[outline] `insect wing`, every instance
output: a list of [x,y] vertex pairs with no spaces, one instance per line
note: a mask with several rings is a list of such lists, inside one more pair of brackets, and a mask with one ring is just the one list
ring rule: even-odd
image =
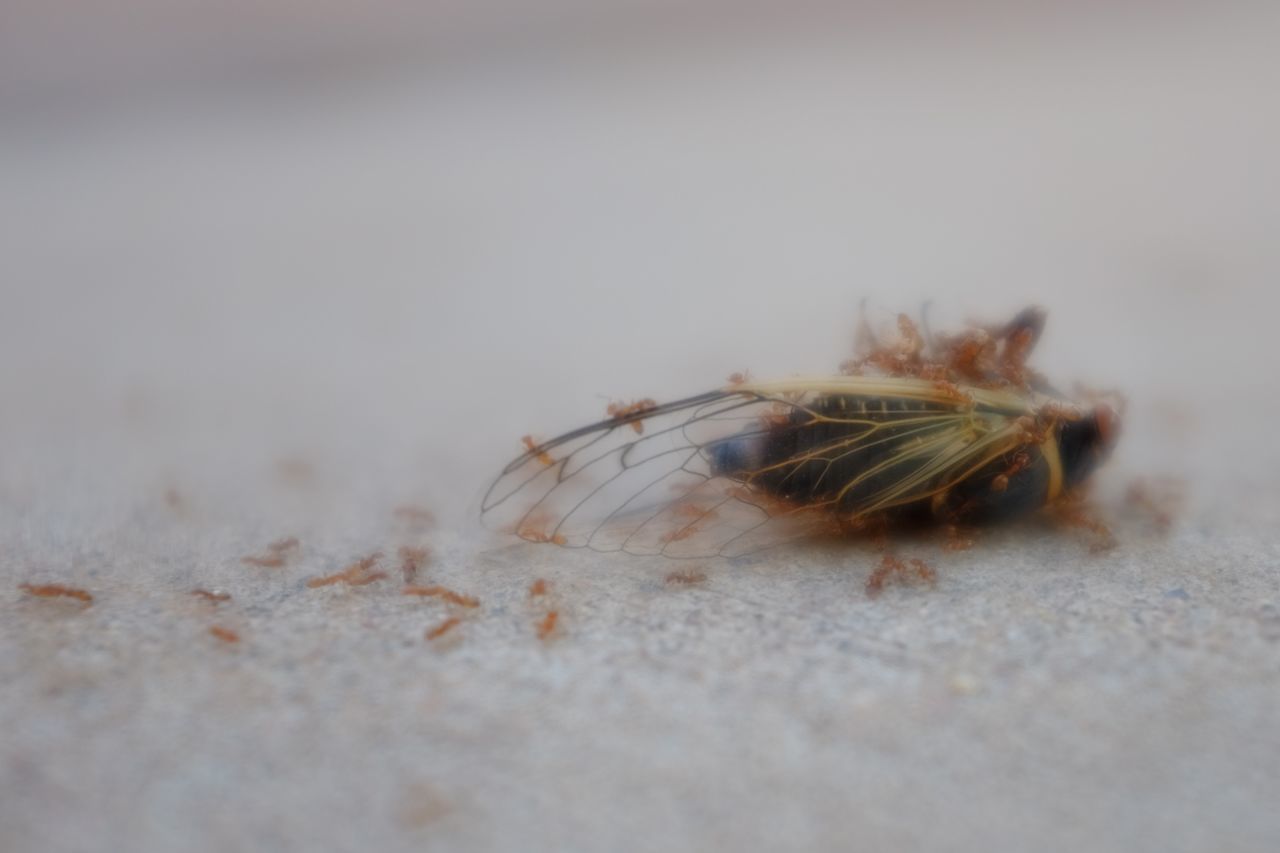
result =
[[[623,419],[614,418],[584,427],[531,449],[508,466],[486,495],[481,511],[488,527],[515,533],[525,539],[598,550],[674,556],[706,556],[716,554],[730,540],[771,520],[769,510],[748,501],[750,491],[734,480],[714,474],[713,455],[715,446],[754,427],[773,403],[753,394],[716,391],[672,403]],[[630,423],[641,419],[645,428],[638,435]]]
[[[979,407],[914,380],[865,380],[847,377],[821,383],[799,381],[717,391],[591,425],[532,448],[508,466],[486,495],[481,511],[487,525],[535,541],[599,550],[676,557],[736,556],[797,538],[838,531],[846,522],[928,498],[1017,445],[1011,416],[1025,409],[1025,400],[988,396]],[[797,448],[781,457],[726,470],[725,455],[773,445]],[[829,403],[838,398],[846,401],[841,413],[831,413]],[[638,434],[630,425],[642,419],[644,430]]]

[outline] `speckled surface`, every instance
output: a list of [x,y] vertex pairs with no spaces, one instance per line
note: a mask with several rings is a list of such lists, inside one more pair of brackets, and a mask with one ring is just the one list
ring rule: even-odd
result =
[[[4,141],[0,354],[0,848],[7,851],[801,849],[1274,850],[1280,835],[1280,501],[1274,361],[1277,103],[1259,70],[1276,67],[1257,20],[1104,31],[1080,77],[1076,42],[1038,41],[1024,57],[994,59],[982,41],[859,52],[831,34],[673,51],[660,64],[643,51],[379,85],[297,103],[234,99]],[[863,294],[910,309],[926,294],[989,315],[1037,300],[1053,312],[1039,362],[1050,374],[1121,386],[1132,395],[1124,441],[1099,486],[1120,547],[1094,556],[1085,537],[1037,523],[987,533],[973,550],[945,555],[935,540],[901,545],[939,568],[937,588],[893,587],[874,600],[862,588],[877,556],[868,548],[793,548],[695,566],[513,543],[477,528],[478,495],[528,432],[545,435],[600,415],[607,396],[674,398],[748,367],[758,376],[822,369],[844,358],[853,309]],[[433,549],[421,578],[481,599],[442,642],[423,638],[453,612],[438,599],[401,596],[394,554],[403,545]],[[1180,478],[1188,501],[1167,535],[1119,497],[1135,476]],[[357,588],[306,584],[378,549],[394,577]],[[70,583],[93,592],[93,605],[31,598],[22,583]],[[286,535],[301,544],[278,569],[242,563]],[[396,513],[404,505],[430,508],[434,526]],[[559,631],[543,642],[536,627],[554,607]],[[195,587],[231,593],[219,606],[191,596]],[[535,577],[551,582],[546,601],[527,596]],[[677,569],[706,575],[696,584],[668,582]],[[238,633],[233,645],[208,633],[215,624]],[[1206,62],[1185,73],[1188,45]]]

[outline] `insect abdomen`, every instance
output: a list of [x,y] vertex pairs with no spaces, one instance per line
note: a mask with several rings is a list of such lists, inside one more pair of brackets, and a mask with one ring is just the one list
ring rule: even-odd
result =
[[[764,428],[748,430],[717,445],[711,452],[715,473],[735,478],[799,506],[822,505],[842,514],[859,515],[878,503],[905,478],[918,477],[945,448],[923,444],[930,418],[955,414],[955,408],[916,400],[830,395],[794,410]],[[946,521],[995,521],[1027,513],[1043,506],[1053,488],[1052,467],[1039,447],[1026,448],[1027,459],[1013,471],[1013,457],[1000,456],[959,482],[945,483],[938,479],[918,483],[913,492],[918,498],[890,505],[886,514],[900,518],[931,514]],[[918,432],[918,453],[913,451]],[[963,441],[964,432],[954,438]]]
[[[855,513],[873,496],[901,480],[905,473],[919,464],[918,459],[893,459],[894,440],[918,427],[902,415],[919,412],[922,419],[948,410],[916,400],[840,395],[828,395],[802,407],[797,405],[786,417],[770,423],[766,429],[752,429],[722,442],[712,451],[716,473],[740,479],[766,492],[801,505],[828,504],[841,511]],[[865,440],[874,432],[874,441]]]
[[997,481],[1011,465],[1012,459],[1000,458],[949,489],[933,507],[934,515],[944,521],[958,521],[978,523],[988,523],[1006,520],[1030,513],[1043,506],[1049,497],[1052,476],[1051,467],[1040,447],[1025,451],[1029,457],[1028,463],[1014,474],[1005,476],[1003,481]]

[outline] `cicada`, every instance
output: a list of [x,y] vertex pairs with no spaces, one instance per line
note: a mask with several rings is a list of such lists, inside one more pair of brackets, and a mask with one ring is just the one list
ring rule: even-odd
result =
[[1109,455],[1119,431],[1118,407],[1106,401],[1077,402],[1065,397],[1025,363],[1044,327],[1045,313],[1033,307],[1004,324],[934,337],[900,314],[896,334],[886,344],[875,338],[835,375],[758,381],[735,374],[730,385],[665,404],[611,405],[609,417],[539,444],[526,436],[526,451],[507,465],[482,500],[485,523],[529,540],[597,550],[677,557],[736,556],[800,537],[852,534],[910,524],[976,525],[1028,514],[1074,492]]

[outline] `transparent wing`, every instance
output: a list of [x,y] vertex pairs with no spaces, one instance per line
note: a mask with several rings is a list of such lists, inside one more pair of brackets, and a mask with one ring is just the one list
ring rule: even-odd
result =
[[549,541],[569,547],[589,547],[596,550],[686,557],[718,555],[729,541],[764,526],[774,515],[739,481],[714,474],[713,447],[752,428],[773,403],[757,394],[716,391],[668,404],[627,418],[606,420],[574,431],[533,448],[509,464],[485,496],[481,512],[487,527],[514,533],[530,541]]
[[[674,557],[736,556],[800,537],[836,531],[852,519],[927,498],[1016,444],[1009,426],[1011,410],[1026,408],[1019,399],[987,400],[977,408],[918,380],[866,380],[844,377],[819,385],[801,380],[720,390],[584,427],[530,449],[507,466],[485,496],[481,513],[487,525],[531,540],[599,550]],[[753,456],[747,465],[726,465],[727,457]]]

